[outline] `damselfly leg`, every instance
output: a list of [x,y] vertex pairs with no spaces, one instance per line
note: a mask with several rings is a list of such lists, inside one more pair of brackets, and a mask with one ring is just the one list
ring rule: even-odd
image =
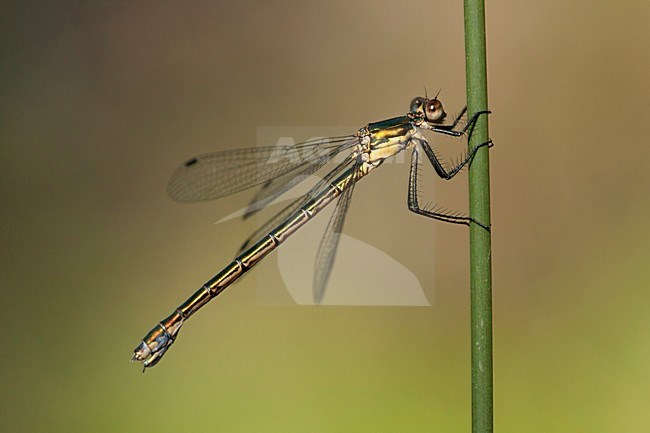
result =
[[[408,208],[414,213],[441,221],[457,224],[469,225],[472,222],[489,231],[490,227],[470,217],[454,213],[444,212],[420,207],[418,194],[417,181],[419,170],[419,154],[418,147],[414,146],[412,153],[408,189]],[[479,149],[486,146],[491,147],[493,142],[490,140],[475,147],[460,163],[453,167],[450,171],[446,171],[433,150],[426,141],[422,140],[420,144],[439,177],[446,180],[453,178],[466,164],[470,163],[473,158]]]
[[470,135],[480,115],[484,114],[488,114],[492,113],[488,110],[480,111],[474,114],[468,121],[462,129],[457,131],[454,129],[462,118],[466,112],[467,108],[468,107],[464,107],[460,114],[458,115],[450,125],[440,125],[432,126],[429,128],[431,131],[439,133],[456,137],[462,136],[469,131],[469,135]]

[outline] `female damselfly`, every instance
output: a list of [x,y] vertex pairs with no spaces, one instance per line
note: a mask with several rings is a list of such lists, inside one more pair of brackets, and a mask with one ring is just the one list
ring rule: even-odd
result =
[[168,193],[174,199],[180,201],[195,201],[219,198],[258,185],[262,187],[246,210],[245,217],[250,216],[343,152],[350,152],[342,161],[307,193],[286,207],[257,230],[244,242],[237,257],[148,333],[134,351],[132,359],[143,363],[143,371],[157,364],[176,339],[183,322],[254,266],[330,203],[338,200],[317,252],[313,288],[314,301],[320,304],[332,268],[340,235],[355,183],[389,158],[408,148],[412,148],[412,153],[408,186],[408,208],[415,213],[445,222],[468,225],[474,223],[489,231],[485,225],[469,217],[420,206],[417,191],[419,148],[423,151],[439,177],[448,180],[455,176],[474,156],[479,148],[491,145],[491,141],[476,146],[456,165],[447,169],[421,133],[428,131],[459,137],[471,132],[479,116],[490,111],[475,112],[463,128],[455,130],[466,111],[466,106],[451,124],[443,124],[446,114],[442,104],[437,98],[417,97],[411,101],[409,112],[404,116],[369,124],[352,135],[313,140],[291,146],[260,147],[225,151],[197,156],[184,163],[174,174],[169,182]]

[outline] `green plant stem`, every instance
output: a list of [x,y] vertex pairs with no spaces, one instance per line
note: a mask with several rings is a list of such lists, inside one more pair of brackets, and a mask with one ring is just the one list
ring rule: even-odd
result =
[[[472,433],[491,433],[493,429],[493,383],[492,358],[491,233],[475,224],[471,224],[470,231],[471,330],[472,428]],[[464,0],[465,26],[467,98],[468,115],[487,109],[487,86],[484,0]],[[469,168],[469,184],[470,216],[486,225],[490,226],[489,147],[483,147],[477,153]],[[470,138],[470,149],[488,140],[488,115],[481,115]]]

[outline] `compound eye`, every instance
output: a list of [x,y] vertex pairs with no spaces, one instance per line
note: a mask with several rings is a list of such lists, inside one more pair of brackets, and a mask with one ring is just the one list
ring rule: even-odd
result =
[[415,113],[422,110],[422,107],[424,103],[424,99],[420,97],[416,97],[411,101],[410,106],[410,111],[411,113]]
[[444,119],[445,113],[441,102],[437,99],[433,99],[426,102],[425,111],[425,115],[428,121],[438,121]]

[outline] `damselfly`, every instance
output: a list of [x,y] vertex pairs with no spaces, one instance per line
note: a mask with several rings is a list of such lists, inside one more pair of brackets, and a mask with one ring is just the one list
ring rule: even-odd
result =
[[447,168],[421,133],[428,131],[459,137],[471,132],[479,116],[489,111],[476,112],[461,129],[458,124],[467,111],[465,107],[451,124],[443,124],[446,114],[442,104],[437,98],[417,97],[411,103],[407,115],[369,124],[352,135],[312,140],[291,146],[260,147],[225,151],[197,156],[184,163],[172,176],[168,188],[169,196],[179,201],[195,201],[219,198],[258,185],[263,185],[247,209],[245,216],[250,216],[313,173],[340,154],[348,153],[340,164],[320,180],[308,193],[294,201],[263,225],[245,241],[235,259],[191,296],[170,315],[154,327],[135,349],[132,361],[143,362],[143,371],[157,364],[175,340],[183,323],[193,314],[254,266],[330,203],[338,200],[317,252],[313,285],[313,294],[316,304],[322,299],[333,264],[340,235],[356,182],[389,158],[408,148],[412,149],[408,190],[408,208],[415,213],[445,222],[468,225],[474,223],[489,231],[485,225],[469,217],[420,206],[417,189],[419,149],[423,150],[438,176],[448,180],[455,176],[474,156],[479,148],[490,145],[491,141],[476,146],[457,164]]

